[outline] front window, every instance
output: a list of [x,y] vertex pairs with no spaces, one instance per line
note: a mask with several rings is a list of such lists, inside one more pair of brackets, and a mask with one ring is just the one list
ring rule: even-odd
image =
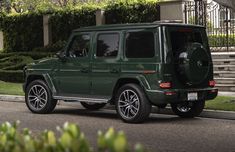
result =
[[86,34],[81,34],[83,35],[76,35],[73,39],[69,47],[68,54],[67,54],[68,56],[73,58],[80,57],[87,57],[89,52],[90,46],[90,35]]

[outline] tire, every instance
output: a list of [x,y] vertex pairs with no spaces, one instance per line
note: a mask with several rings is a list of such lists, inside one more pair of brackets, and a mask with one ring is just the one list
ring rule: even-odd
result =
[[57,103],[57,100],[54,100],[52,97],[51,91],[50,90],[44,81],[40,80],[34,80],[27,86],[25,94],[25,98],[26,104],[29,110],[34,113],[43,114],[51,113],[54,109]]
[[118,115],[124,122],[131,123],[140,123],[144,121],[148,118],[151,111],[151,105],[146,97],[146,96],[143,89],[138,85],[136,84],[127,84],[123,86],[117,91],[117,93],[115,98],[115,102],[116,110]]
[[210,67],[210,62],[211,60],[209,55],[207,51],[203,46],[202,44],[198,43],[188,43],[184,46],[183,50],[185,50],[179,54],[178,53],[177,59],[176,68],[179,80],[180,80],[186,85],[196,85],[200,84],[205,81],[208,77],[211,66]]
[[105,103],[94,103],[80,102],[83,107],[89,110],[98,110],[102,108],[107,104]]
[[203,110],[205,105],[205,100],[199,100],[197,101],[191,102],[187,102],[175,104],[171,104],[172,110],[175,114],[183,118],[191,118],[199,116]]

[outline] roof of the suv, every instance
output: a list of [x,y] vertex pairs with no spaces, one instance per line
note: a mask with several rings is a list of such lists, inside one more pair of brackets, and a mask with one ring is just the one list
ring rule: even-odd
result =
[[110,30],[114,30],[129,29],[146,28],[154,28],[160,26],[181,26],[194,27],[198,27],[203,28],[203,26],[197,25],[188,24],[176,23],[169,23],[156,22],[152,23],[139,23],[123,24],[113,24],[105,25],[93,26],[85,27],[74,30],[74,32],[89,31],[97,31]]

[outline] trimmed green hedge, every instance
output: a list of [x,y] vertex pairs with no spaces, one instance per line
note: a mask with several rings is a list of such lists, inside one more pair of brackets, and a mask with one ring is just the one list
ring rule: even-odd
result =
[[[12,52],[10,53],[0,53],[0,59],[12,56],[28,56],[35,60],[36,60],[47,57],[51,57],[56,53],[48,52]],[[35,51],[37,51],[36,49]]]
[[37,60],[39,59],[53,56],[54,53],[36,52],[19,52],[15,53],[0,53],[0,80],[8,82],[22,82],[24,81],[23,74],[23,67],[30,63],[31,63],[35,60]]
[[[7,122],[8,123],[3,123],[0,127],[0,151],[3,152],[90,152],[95,151],[91,147],[84,135],[80,130],[80,128],[75,124],[65,123],[63,128],[58,128],[60,135],[58,139],[53,131],[45,131],[38,136],[32,135],[30,129],[24,129],[22,133],[17,130],[18,123],[16,123],[13,125]],[[136,145],[134,150],[130,150],[125,134],[121,132],[116,133],[111,127],[106,133],[98,132],[97,146],[98,152],[131,152],[129,151],[138,152],[142,152],[147,151],[140,144]]]
[[52,42],[55,43],[59,41],[67,41],[72,31],[73,30],[81,27],[95,25],[96,23],[95,17],[95,13],[97,8],[91,7],[83,7],[79,9],[69,9],[61,10],[57,11],[52,14],[51,15],[49,22],[51,26],[52,32]]
[[[156,1],[144,0],[138,0],[130,1],[120,0],[116,2],[108,1],[103,3],[91,4],[87,5],[83,4],[82,6],[71,8],[69,7],[58,10],[52,10],[49,12],[43,12],[37,11],[29,13],[18,14],[4,15],[0,15],[0,28],[4,33],[4,42],[5,52],[19,52],[24,51],[29,52],[36,48],[41,48],[38,50],[43,50],[43,14],[49,13],[50,17],[49,22],[51,26],[52,32],[52,44],[57,43],[61,41],[67,41],[72,30],[76,29],[81,27],[94,25],[96,24],[95,13],[97,9],[102,9],[106,11],[106,20],[107,24],[121,23],[152,22],[159,19],[159,11],[158,6]],[[49,50],[46,47],[45,50]]]
[[105,11],[106,24],[128,23],[135,23],[148,22],[152,22],[158,20],[160,20],[159,6],[156,1],[154,2],[142,0],[140,1],[133,1],[135,2],[129,1],[121,1],[108,4]]
[[33,62],[33,59],[31,57],[27,56],[19,56],[13,55],[15,56],[8,57],[1,59],[0,60],[0,69],[5,70],[17,70],[21,69],[21,70],[28,64]]
[[4,51],[7,52],[11,52],[15,51],[19,52],[20,51],[24,51],[29,52],[27,51],[32,51],[33,48],[43,46],[43,19],[41,14],[39,13],[26,13],[28,14],[14,15],[2,16],[1,21],[1,27],[0,27],[3,31],[4,35]]
[[[227,38],[225,34],[220,34],[222,35],[208,35],[209,43],[210,46],[213,47],[226,47],[227,45]],[[228,46],[235,46],[235,34],[230,34],[228,37]]]
[[0,80],[8,82],[23,82],[24,78],[23,77],[23,71],[21,70],[1,70],[0,68]]

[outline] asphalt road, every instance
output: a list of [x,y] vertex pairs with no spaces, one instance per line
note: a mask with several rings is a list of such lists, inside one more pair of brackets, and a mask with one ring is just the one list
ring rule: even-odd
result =
[[14,102],[0,102],[0,124],[6,121],[13,122],[19,119],[21,122],[19,130],[26,127],[31,129],[35,135],[46,129],[52,130],[56,131],[56,126],[62,126],[65,121],[79,124],[80,127],[93,147],[95,147],[96,143],[97,130],[106,131],[111,125],[117,130],[123,130],[126,134],[132,148],[135,143],[141,143],[148,149],[153,152],[227,152],[235,152],[235,120],[214,119],[204,118],[195,118],[190,120],[178,118],[177,116],[171,115],[152,114],[149,119],[143,124],[127,124],[118,119],[114,110],[103,110],[94,112],[88,111],[82,108],[79,103],[71,105],[64,104],[58,105],[54,113],[46,115],[32,114],[26,107],[24,103]]

